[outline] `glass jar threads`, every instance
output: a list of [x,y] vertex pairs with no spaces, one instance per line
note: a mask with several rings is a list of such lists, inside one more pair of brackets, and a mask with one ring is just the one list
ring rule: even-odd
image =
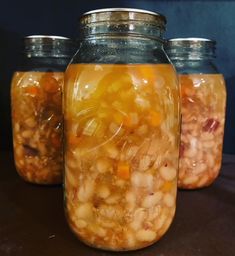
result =
[[81,30],[80,48],[66,71],[65,82],[64,112],[65,116],[65,206],[68,223],[77,237],[90,246],[115,251],[133,250],[145,247],[155,242],[162,237],[169,227],[175,214],[179,147],[179,95],[177,77],[173,68],[163,50],[162,34],[164,30],[166,21],[163,15],[142,10],[130,9],[103,9],[90,12],[83,15],[80,22]]
[[74,52],[74,46],[71,40],[67,38],[55,36],[43,36],[37,35],[24,38],[24,49],[22,65],[14,75],[12,81],[11,95],[13,136],[15,164],[18,172],[23,179],[29,182],[40,184],[56,184],[62,182],[63,159],[62,154],[62,93],[64,78],[64,71]]
[[178,73],[181,87],[182,105],[182,124],[181,135],[180,158],[180,162],[178,186],[185,189],[194,189],[204,187],[209,185],[217,178],[221,166],[225,116],[226,94],[225,84],[223,75],[219,73],[213,62],[215,55],[215,41],[202,38],[176,38],[168,41],[166,49],[169,56],[175,66]]

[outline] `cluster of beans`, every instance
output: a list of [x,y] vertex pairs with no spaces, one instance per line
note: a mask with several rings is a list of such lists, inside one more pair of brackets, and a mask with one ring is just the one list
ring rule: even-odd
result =
[[[87,65],[84,69],[81,65],[71,65],[68,71],[70,79],[67,83],[65,102],[66,109],[65,120],[66,145],[65,152],[65,185],[67,218],[72,230],[84,242],[96,247],[114,250],[126,250],[142,248],[153,243],[162,237],[170,225],[174,216],[177,183],[178,161],[178,100],[176,82],[169,77],[174,74],[170,65],[156,66],[147,65],[141,68],[137,66]],[[79,79],[84,82],[79,85],[79,92],[74,98],[73,93],[77,92],[76,73],[83,69],[85,73],[80,72]],[[150,85],[146,87],[142,81],[137,75],[139,70],[143,71]],[[164,68],[166,76],[157,75],[158,81],[153,75],[156,70],[164,74]],[[134,74],[138,88],[133,83],[132,74]],[[86,72],[93,73],[92,77],[87,76]],[[163,100],[158,101],[161,95]],[[88,84],[90,88],[84,86]],[[155,79],[158,83],[154,84]]]
[[225,98],[226,100],[224,85],[224,81],[221,75],[181,75],[180,79],[182,90],[182,119],[181,142],[181,150],[179,176],[178,184],[180,188],[192,189],[193,188],[198,188],[210,185],[215,179],[218,176],[221,165],[225,115]]
[[12,86],[12,116],[15,163],[19,174],[27,181],[40,184],[56,184],[62,182],[63,159],[62,154],[62,97],[61,93],[63,82],[63,73],[39,72],[17,72],[14,76]]

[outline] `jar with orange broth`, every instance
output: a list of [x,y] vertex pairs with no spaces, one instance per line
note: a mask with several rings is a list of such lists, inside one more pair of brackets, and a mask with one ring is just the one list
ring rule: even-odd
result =
[[62,154],[62,127],[63,123],[62,112],[62,93],[64,78],[64,71],[71,58],[75,48],[72,41],[67,38],[55,36],[41,36],[37,35],[24,38],[24,49],[21,67],[14,74],[12,81],[11,94],[12,116],[13,137],[15,165],[20,176],[26,181],[39,184],[57,184],[62,182],[63,159]]
[[215,41],[202,38],[176,38],[168,41],[166,48],[170,58],[175,66],[178,73],[181,87],[182,103],[182,119],[179,175],[178,184],[179,188],[190,189],[205,187],[213,183],[219,173],[221,166],[225,116],[226,96],[225,82],[222,74],[219,73],[213,62],[215,55]]
[[179,92],[176,74],[163,49],[162,34],[164,30],[166,21],[164,16],[148,11],[132,9],[104,9],[89,12],[83,15],[80,22],[82,38],[80,48],[67,70],[65,76],[64,112],[65,124],[65,209],[68,222],[70,227],[77,237],[85,243],[93,247],[116,251],[123,251],[139,249],[151,245],[162,237],[169,227],[175,214],[179,149]]

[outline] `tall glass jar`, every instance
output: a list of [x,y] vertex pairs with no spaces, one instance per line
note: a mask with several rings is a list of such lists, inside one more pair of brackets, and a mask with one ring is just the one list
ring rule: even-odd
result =
[[63,159],[62,154],[62,93],[64,78],[64,71],[74,52],[74,47],[72,41],[67,38],[55,36],[41,36],[37,35],[24,38],[24,50],[22,58],[22,64],[14,75],[12,81],[11,95],[12,113],[13,138],[15,163],[19,175],[26,181],[39,184],[56,184],[62,182]]
[[101,9],[84,14],[81,19],[81,43],[80,48],[66,71],[64,107],[65,122],[65,204],[67,219],[72,230],[80,240],[91,246],[104,249],[117,251],[132,250],[145,247],[155,242],[162,237],[170,225],[175,214],[179,149],[179,93],[176,73],[169,61],[163,49],[162,33],[165,27],[165,19],[162,15],[142,10],[128,9]]
[[178,73],[181,87],[182,103],[182,127],[181,132],[180,163],[178,184],[179,188],[190,189],[194,189],[204,187],[209,185],[215,180],[219,173],[221,166],[225,116],[226,94],[225,84],[223,75],[219,73],[213,62],[215,55],[215,41],[202,38],[180,38],[169,40],[166,48],[169,56],[175,66]]

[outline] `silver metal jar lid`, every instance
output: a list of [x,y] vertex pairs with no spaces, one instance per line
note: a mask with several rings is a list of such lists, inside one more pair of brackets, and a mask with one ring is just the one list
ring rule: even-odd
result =
[[151,23],[156,23],[154,24],[161,27],[165,27],[166,23],[166,18],[162,14],[145,10],[140,9],[124,8],[108,8],[106,9],[99,9],[87,12],[82,15],[81,19],[81,23],[82,25],[86,25],[92,23],[109,21],[110,22],[134,21],[139,21]]
[[32,42],[39,43],[49,43],[65,41],[69,41],[72,39],[65,37],[61,36],[47,35],[32,35],[24,37],[24,40],[27,42],[34,43]]
[[166,47],[170,47],[168,48],[175,47],[179,47],[196,48],[211,47],[215,47],[216,43],[216,41],[210,39],[204,38],[198,38],[191,37],[187,38],[173,38],[166,41]]
[[74,53],[76,48],[75,42],[71,39],[66,37],[53,35],[32,35],[24,37],[24,47],[25,51],[29,53],[31,55],[37,57],[46,56],[46,54],[51,55],[53,55],[53,57],[71,57]]

